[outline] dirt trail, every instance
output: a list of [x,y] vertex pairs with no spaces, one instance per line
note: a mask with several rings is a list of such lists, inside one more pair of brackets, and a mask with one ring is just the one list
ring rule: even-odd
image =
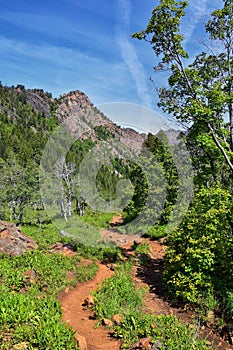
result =
[[77,332],[78,335],[85,337],[87,344],[87,350],[106,350],[110,349],[115,350],[119,350],[120,346],[119,341],[115,340],[111,338],[108,331],[102,327],[94,328],[97,322],[96,320],[92,319],[93,313],[89,310],[84,310],[83,303],[86,297],[88,297],[91,291],[95,290],[105,279],[110,277],[114,273],[109,268],[102,264],[98,264],[99,269],[94,279],[90,281],[78,284],[76,288],[72,290],[67,293],[63,293],[61,297],[62,309],[63,313],[62,320],[68,324],[72,326],[73,330]]
[[[138,235],[121,235],[114,226],[120,223],[122,219],[121,217],[114,217],[111,224],[112,228],[100,230],[104,239],[115,242],[123,248],[125,256],[133,254],[131,247],[134,241],[139,242],[147,242],[150,246],[150,253],[147,257],[148,260],[146,264],[136,264],[133,268],[133,277],[135,282],[138,287],[150,287],[144,301],[144,311],[148,313],[161,314],[174,314],[179,317],[185,322],[190,322],[191,318],[191,314],[182,309],[171,307],[168,302],[164,300],[161,273],[163,267],[165,251],[164,245],[157,241],[151,241]],[[111,277],[113,273],[108,266],[98,263],[99,269],[94,279],[84,283],[78,284],[77,287],[70,291],[66,290],[61,296],[61,302],[63,313],[62,320],[72,326],[73,330],[80,336],[86,340],[86,345],[80,345],[81,350],[119,350],[121,345],[119,341],[112,338],[108,330],[103,327],[95,328],[97,321],[93,319],[93,313],[89,310],[83,309],[83,302],[90,292],[97,289],[105,279]],[[209,340],[214,342],[218,350],[233,349],[230,345],[212,334],[211,329],[203,332],[207,336],[209,331]]]
[[117,226],[123,222],[122,216],[114,216],[111,221],[110,224],[111,228],[109,229],[101,229],[100,233],[101,233],[102,238],[105,240],[106,244],[107,242],[111,243],[112,242],[116,243],[119,247],[122,247],[126,249],[130,247],[133,243],[135,241],[140,242],[144,241],[143,240],[140,234],[133,234],[132,235],[128,234],[124,234],[120,233],[117,229]]

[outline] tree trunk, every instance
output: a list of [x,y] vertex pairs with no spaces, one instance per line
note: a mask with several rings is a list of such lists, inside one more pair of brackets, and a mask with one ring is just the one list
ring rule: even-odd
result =
[[66,207],[64,201],[64,199],[61,199],[60,203],[61,207],[61,213],[62,217],[66,220],[64,221],[67,221],[67,212]]

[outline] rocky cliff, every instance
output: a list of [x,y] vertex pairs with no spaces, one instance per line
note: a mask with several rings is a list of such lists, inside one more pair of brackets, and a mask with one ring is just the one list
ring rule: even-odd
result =
[[25,87],[21,85],[17,85],[16,87],[11,88],[13,94],[18,95],[23,100],[30,104],[32,108],[38,111],[48,118],[55,116],[59,122],[65,126],[68,130],[76,135],[80,139],[90,138],[94,141],[101,139],[101,134],[107,134],[118,140],[123,144],[138,152],[141,148],[141,146],[146,137],[146,134],[141,134],[132,129],[119,127],[100,111],[90,100],[86,94],[78,90],[72,91],[63,95],[58,98],[53,98],[51,94],[39,89],[25,89]]
[[[82,140],[89,138],[93,141],[104,139],[108,136],[120,141],[124,145],[138,153],[144,140],[146,139],[147,135],[136,131],[130,128],[125,128],[118,126],[106,116],[93,104],[85,93],[79,90],[72,91],[63,95],[58,98],[53,98],[51,93],[46,92],[41,89],[27,89],[22,85],[18,85],[10,88],[6,87],[2,87],[2,93],[5,88],[11,92],[10,99],[8,93],[8,101],[6,105],[6,98],[3,104],[1,100],[2,96],[0,96],[0,112],[13,118],[17,118],[17,108],[14,104],[14,99],[16,96],[22,101],[30,105],[32,109],[40,113],[47,118],[56,118],[58,123],[62,124],[79,139]],[[179,133],[177,130],[168,130],[166,133],[170,142],[172,143],[176,142],[176,138]]]
[[122,143],[135,150],[140,150],[142,144],[146,137],[146,134],[140,134],[134,130],[129,128],[123,128],[118,126],[108,118],[96,107],[92,103],[89,99],[83,92],[77,90],[61,96],[58,100],[59,105],[56,111],[56,116],[60,123],[64,123],[71,131],[76,132],[77,136],[84,139],[88,137],[95,141],[99,138],[98,131],[100,131],[99,127],[101,127],[103,132],[105,130],[111,135]]

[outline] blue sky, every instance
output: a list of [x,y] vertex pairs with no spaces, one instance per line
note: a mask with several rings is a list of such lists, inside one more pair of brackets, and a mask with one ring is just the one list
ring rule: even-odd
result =
[[[151,48],[147,43],[131,39],[131,34],[145,28],[154,7],[158,4],[158,0],[81,0],[14,0],[8,1],[0,0],[0,64],[1,70],[0,79],[3,84],[11,85],[22,84],[29,88],[42,88],[56,96],[72,90],[78,89],[84,91],[90,98],[94,104],[114,102],[133,103],[157,110],[156,104],[157,100],[153,85],[149,79],[153,75],[156,87],[163,81],[163,77],[156,78],[153,74],[154,55]],[[200,39],[203,39],[203,32],[201,28],[206,19],[209,12],[221,5],[221,0],[191,0],[183,26],[187,38],[185,44],[193,56],[200,50]]]

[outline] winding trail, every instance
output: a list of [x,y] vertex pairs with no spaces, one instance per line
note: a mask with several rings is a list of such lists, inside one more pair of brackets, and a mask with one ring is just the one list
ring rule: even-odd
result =
[[[144,300],[144,311],[148,313],[169,315],[167,314],[173,314],[179,317],[184,322],[190,322],[192,314],[183,309],[172,307],[163,297],[163,290],[161,274],[163,267],[165,251],[164,245],[158,241],[153,241],[143,238],[138,235],[121,235],[114,226],[120,223],[122,219],[118,216],[113,218],[111,229],[102,229],[101,233],[104,239],[117,243],[123,250],[125,257],[128,257],[134,253],[131,247],[135,240],[139,243],[146,242],[150,245],[150,252],[147,256],[148,260],[146,264],[139,264],[135,263],[132,274],[136,285],[140,288],[145,287],[149,288],[148,292]],[[120,350],[121,346],[120,341],[111,337],[111,333],[107,329],[101,326],[95,329],[97,322],[93,317],[93,312],[83,307],[84,300],[90,295],[91,291],[96,290],[103,282],[106,278],[110,278],[114,272],[106,265],[98,263],[98,270],[96,276],[90,281],[78,284],[74,289],[70,290],[66,289],[60,296],[61,305],[63,313],[62,320],[72,327],[76,334],[76,339],[81,350]],[[207,328],[202,332],[209,340],[214,342],[216,349],[223,350],[233,349],[233,346],[213,334],[211,330]]]
[[[113,273],[109,268],[104,265],[99,263],[98,266],[98,271],[95,277],[90,281],[78,284],[76,288],[72,290],[67,293],[63,293],[61,299],[63,315],[62,318],[63,321],[72,326],[73,330],[77,332],[76,340],[80,340],[79,335],[80,335],[86,339],[87,347],[88,350],[108,350],[106,349],[118,350],[120,349],[120,345],[119,341],[110,337],[108,330],[102,327],[95,328],[97,321],[92,318],[93,313],[88,309],[84,309],[83,305],[85,298],[89,296],[90,292],[94,290],[107,278],[111,277]],[[86,349],[83,345],[81,350]]]

